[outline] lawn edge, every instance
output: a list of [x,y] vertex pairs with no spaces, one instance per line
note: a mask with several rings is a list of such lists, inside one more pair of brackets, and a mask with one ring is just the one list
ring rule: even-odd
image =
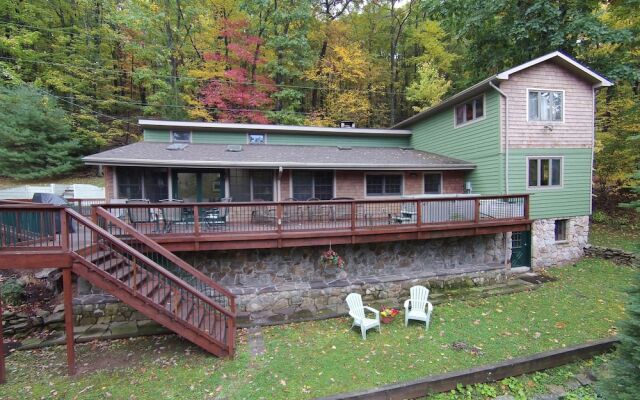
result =
[[559,349],[552,350],[512,359],[496,363],[448,373],[429,376],[415,380],[381,386],[376,388],[339,394],[319,398],[316,400],[360,399],[383,399],[387,400],[404,399],[411,399],[454,389],[460,384],[465,385],[492,382],[509,377],[522,375],[571,363],[580,360],[588,359],[611,350],[618,341],[618,337],[609,337]]

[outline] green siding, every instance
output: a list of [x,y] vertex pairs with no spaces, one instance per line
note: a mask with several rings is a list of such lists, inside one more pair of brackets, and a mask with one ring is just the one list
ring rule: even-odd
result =
[[144,129],[143,134],[143,141],[160,142],[170,142],[169,131],[165,130]]
[[504,156],[501,152],[500,145],[500,98],[498,93],[492,90],[485,92],[485,119],[456,128],[454,126],[454,107],[444,110],[437,114],[410,127],[413,131],[411,146],[418,150],[426,151],[461,159],[476,164],[476,169],[467,176],[472,183],[474,192],[485,194],[496,194],[504,192]]
[[[323,135],[303,134],[267,133],[267,143],[277,145],[303,145],[326,146],[343,146],[392,147],[407,147],[411,145],[409,137],[360,136]],[[242,132],[220,132],[192,131],[192,137],[193,143],[200,144],[245,144],[247,140],[246,133]],[[169,142],[170,138],[169,134],[170,130],[166,130],[144,129],[144,140],[156,142]]]
[[267,144],[274,144],[308,145],[321,146],[346,146],[387,147],[406,147],[410,146],[410,137],[392,137],[370,136],[359,137],[351,136],[315,135],[297,135],[277,133],[267,133]]
[[[535,219],[561,217],[581,216],[590,214],[591,188],[591,148],[567,148],[541,149],[529,148],[527,149],[510,149],[509,160],[509,188],[511,193],[530,193],[530,216]],[[562,188],[536,189],[527,189],[526,162],[526,156],[563,156]]]

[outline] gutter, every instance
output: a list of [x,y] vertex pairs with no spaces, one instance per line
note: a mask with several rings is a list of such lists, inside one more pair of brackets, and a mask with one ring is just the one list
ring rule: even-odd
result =
[[499,93],[505,100],[505,110],[504,114],[505,118],[505,171],[505,194],[509,194],[509,147],[508,124],[508,112],[509,108],[508,97],[506,93],[495,86],[493,82],[489,82],[489,85]]
[[425,171],[438,170],[471,170],[476,168],[476,164],[433,164],[426,166],[411,164],[375,164],[341,163],[311,164],[300,162],[282,163],[284,162],[236,162],[234,163],[215,161],[177,160],[165,160],[117,159],[92,159],[84,158],[83,162],[87,165],[142,166],[185,167],[200,167],[204,168],[211,167],[242,168],[266,168],[279,169],[279,167],[291,169],[328,169],[351,170],[407,170]]

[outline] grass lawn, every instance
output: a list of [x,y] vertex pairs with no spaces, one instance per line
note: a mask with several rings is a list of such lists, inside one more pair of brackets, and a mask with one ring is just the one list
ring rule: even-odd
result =
[[592,223],[590,229],[589,242],[594,245],[617,248],[637,253],[640,253],[640,226],[636,224],[616,225],[618,226],[608,223]]
[[[6,399],[47,398],[101,399],[105,397],[147,399],[205,399],[209,398],[250,399],[293,399],[308,398],[377,386],[470,367],[583,342],[615,334],[615,322],[624,317],[625,291],[631,284],[634,270],[600,260],[583,260],[576,265],[548,270],[557,281],[547,283],[535,291],[464,302],[454,302],[436,306],[429,331],[417,322],[404,329],[401,315],[390,325],[384,325],[381,334],[370,331],[367,341],[362,341],[358,331],[349,331],[350,320],[346,318],[263,328],[266,353],[253,359],[250,355],[245,331],[240,334],[238,354],[234,360],[222,360],[207,356],[174,336],[157,337],[78,345],[78,364],[84,372],[74,378],[63,377],[66,350],[62,347],[13,354],[8,360],[9,383],[1,388],[0,397]],[[459,351],[451,345],[456,342],[465,342],[467,348]]]

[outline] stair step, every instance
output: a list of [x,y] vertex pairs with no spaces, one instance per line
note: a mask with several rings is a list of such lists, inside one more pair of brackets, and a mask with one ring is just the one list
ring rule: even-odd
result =
[[[224,316],[187,290],[180,290],[180,286],[173,284],[153,269],[155,264],[148,265],[142,261],[129,259],[126,247],[120,253],[120,248],[111,246],[108,240],[104,240],[99,247],[84,258],[89,263],[82,264],[88,271],[99,270],[110,275],[114,280],[110,281],[120,289],[127,287],[135,291],[135,296],[126,290],[122,291],[123,301],[128,304],[134,305],[146,315],[153,319],[160,318],[162,324],[180,335],[183,330],[187,337],[191,337],[193,341],[214,354],[222,355],[229,350],[219,344],[219,342],[226,343],[226,328]],[[95,274],[89,274],[84,277],[94,283],[105,279]],[[183,281],[189,285],[197,286],[197,279],[193,283],[190,275]],[[161,311],[149,303],[153,303],[166,311]],[[199,331],[200,335],[192,336],[194,331]],[[150,256],[150,260],[154,260],[154,256]]]
[[107,257],[111,256],[113,254],[111,251],[105,250],[97,250],[99,251],[93,253],[86,257],[86,260],[96,264],[100,261]]
[[98,268],[108,273],[112,274],[112,272],[121,266],[129,264],[125,259],[112,257],[104,260],[99,263],[94,263]]

